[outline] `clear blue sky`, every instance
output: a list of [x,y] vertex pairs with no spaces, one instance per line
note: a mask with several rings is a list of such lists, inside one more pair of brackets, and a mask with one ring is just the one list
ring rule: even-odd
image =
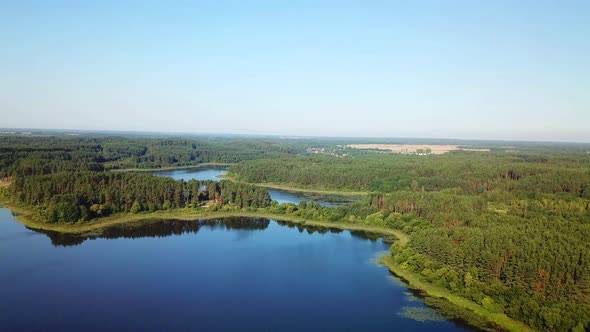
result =
[[590,1],[244,1],[13,1],[0,1],[0,127],[242,133],[300,135],[347,136],[424,137],[590,141]]

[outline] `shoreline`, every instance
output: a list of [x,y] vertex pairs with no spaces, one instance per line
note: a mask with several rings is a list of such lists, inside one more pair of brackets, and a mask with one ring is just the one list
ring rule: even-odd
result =
[[370,192],[360,191],[351,191],[345,190],[341,191],[337,190],[315,189],[311,189],[298,187],[295,187],[288,185],[272,183],[253,183],[240,180],[231,175],[227,174],[219,177],[222,179],[237,183],[241,183],[253,185],[265,188],[274,189],[297,193],[321,194],[323,195],[346,196],[350,196],[361,197],[366,196],[370,194]]
[[200,164],[180,166],[169,166],[158,168],[130,168],[114,169],[110,169],[104,170],[110,172],[148,172],[169,171],[176,170],[191,169],[211,167],[228,167],[234,164],[230,163],[200,163]]
[[[216,176],[221,180],[225,180],[238,183],[248,184],[270,189],[275,189],[295,193],[300,193],[326,195],[330,195],[346,197],[363,197],[369,195],[370,192],[361,191],[343,190],[315,189],[310,189],[275,183],[252,183],[240,180],[227,173],[224,175]],[[141,169],[137,168],[119,169],[109,169],[104,171],[111,172],[153,172],[178,170],[193,169],[211,167],[228,167],[235,164],[231,163],[204,163],[200,164],[183,166],[174,166],[158,168],[153,168]]]
[[297,216],[273,213],[259,210],[257,211],[208,211],[191,209],[187,208],[134,214],[128,213],[116,214],[108,217],[104,217],[97,220],[70,224],[58,223],[52,224],[38,221],[31,218],[32,212],[17,206],[9,204],[3,204],[0,208],[3,207],[9,209],[15,213],[15,219],[20,223],[28,227],[74,235],[79,235],[90,234],[101,231],[112,226],[128,224],[140,224],[154,221],[175,220],[186,221],[200,219],[213,219],[231,217],[239,217],[262,218],[296,223],[306,225],[354,231],[365,231],[375,233],[386,237],[393,236],[402,244],[408,243],[408,236],[400,231],[382,227],[358,224],[312,220],[307,219]]
[[[426,297],[430,297],[438,299],[443,299],[449,302],[454,306],[467,310],[489,322],[509,331],[520,332],[535,331],[527,325],[519,321],[513,319],[502,313],[493,313],[472,301],[452,293],[446,289],[421,280],[420,276],[413,272],[405,270],[399,265],[394,262],[390,254],[386,254],[376,261],[388,268],[391,273],[400,278],[408,285],[408,288],[422,292]],[[480,328],[482,327],[474,326]]]
[[[251,211],[210,211],[187,208],[136,214],[126,213],[117,214],[94,221],[71,224],[49,224],[32,219],[34,212],[2,200],[0,208],[7,208],[13,212],[16,221],[29,228],[80,236],[100,235],[107,228],[119,225],[141,225],[157,221],[172,220],[186,221],[200,219],[213,219],[231,217],[240,217],[263,218],[306,225],[354,231],[364,231],[378,234],[385,239],[395,238],[403,247],[409,242],[409,236],[401,231],[383,227],[348,223],[311,220],[297,216],[271,213],[263,210]],[[474,302],[460,296],[456,295],[445,289],[422,280],[417,274],[405,270],[394,262],[389,252],[376,260],[396,276],[402,279],[408,288],[421,292],[427,297],[446,300],[453,306],[463,310],[467,310],[482,319],[509,331],[534,331],[530,327],[503,314],[490,312]],[[472,326],[480,328],[476,325]]]

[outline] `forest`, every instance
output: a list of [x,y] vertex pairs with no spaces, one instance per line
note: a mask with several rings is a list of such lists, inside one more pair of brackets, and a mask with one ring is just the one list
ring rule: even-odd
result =
[[395,243],[391,251],[395,262],[431,283],[444,287],[479,304],[492,312],[502,312],[539,330],[562,331],[585,331],[590,321],[590,181],[590,157],[587,150],[534,149],[515,152],[494,151],[489,153],[457,152],[434,156],[368,154],[361,158],[331,158],[323,156],[285,156],[280,159],[262,159],[246,161],[229,168],[235,178],[252,183],[284,183],[294,187],[325,189],[365,190],[371,193],[365,200],[346,208],[332,209],[305,206],[293,207],[293,213],[316,219],[337,220],[396,228],[410,235],[409,246],[402,247]]
[[433,191],[445,189],[456,189],[475,194],[497,190],[527,193],[569,193],[586,198],[590,198],[590,162],[588,153],[584,150],[569,153],[555,152],[542,153],[536,152],[522,153],[510,153],[500,152],[482,153],[457,151],[441,155],[429,155],[425,156],[409,155],[381,154],[374,153],[362,158],[335,158],[327,156],[311,156],[291,155],[278,158],[259,159],[243,162],[232,166],[230,172],[238,178],[247,182],[268,183],[283,183],[302,188],[319,189],[345,189],[357,191],[388,192],[403,190],[416,190]]
[[255,208],[269,206],[270,197],[267,191],[257,186],[223,181],[184,181],[158,177],[147,174],[110,171],[122,168],[156,168],[170,166],[197,165],[201,163],[226,163],[277,153],[291,153],[293,148],[285,144],[272,142],[224,139],[194,140],[178,138],[80,137],[53,136],[44,137],[2,136],[0,140],[0,178],[11,179],[10,194],[17,201],[38,210],[40,219],[49,223],[87,221],[116,213],[129,212],[133,213],[201,206],[212,202],[218,204],[231,204],[241,208]]
[[0,178],[17,174],[33,175],[82,170],[97,171],[134,168],[145,169],[194,165],[202,163],[234,163],[244,160],[297,153],[299,149],[305,149],[282,141],[224,138],[204,138],[200,139],[176,137],[148,137],[52,136],[37,136],[3,135],[0,139]]
[[270,196],[266,190],[258,186],[224,181],[219,182],[190,180],[191,181],[175,180],[146,174],[91,172],[69,172],[16,178],[11,188],[13,196],[19,201],[29,206],[42,207],[42,216],[47,223],[86,221],[116,213],[125,212],[138,213],[144,211],[150,212],[178,208],[188,208],[197,207],[211,202],[234,205],[240,208],[254,208],[265,207],[270,204]]
[[[253,138],[124,137],[66,136],[31,137],[7,135],[0,137],[0,179],[9,184],[4,196],[35,211],[39,219],[48,223],[90,222],[112,214],[139,213],[172,209],[223,209],[265,211],[275,214],[328,222],[349,223],[395,229],[408,235],[408,245],[395,242],[390,251],[395,263],[426,281],[472,301],[491,312],[503,313],[537,330],[554,331],[584,331],[590,328],[590,180],[590,147],[582,145],[510,143],[480,142],[476,145],[490,148],[489,152],[456,151],[440,155],[406,155],[386,154],[373,151],[347,151],[341,140],[289,140]],[[272,202],[266,189],[259,184],[281,184],[295,188],[365,192],[364,198],[348,205],[325,207],[315,203],[283,204]],[[201,163],[230,163],[230,179],[222,181],[183,181],[123,170],[195,165]]]

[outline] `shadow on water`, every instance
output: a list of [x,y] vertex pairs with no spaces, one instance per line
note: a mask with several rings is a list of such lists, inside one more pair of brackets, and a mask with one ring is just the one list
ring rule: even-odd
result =
[[212,219],[201,219],[188,221],[182,220],[167,220],[138,224],[127,224],[111,226],[102,230],[100,234],[81,235],[75,234],[68,234],[52,231],[30,228],[29,229],[47,235],[55,246],[72,246],[82,244],[85,240],[100,238],[108,239],[129,238],[164,237],[193,233],[197,234],[201,227],[208,227],[220,229],[253,231],[254,230],[263,230],[267,228],[270,220],[262,218],[236,218]]
[[[82,244],[84,241],[99,238],[108,239],[158,237],[166,237],[175,235],[190,234],[197,234],[202,227],[231,230],[250,231],[265,230],[269,225],[271,220],[264,218],[238,217],[230,217],[219,219],[175,220],[164,220],[145,223],[115,225],[104,229],[96,234],[70,234],[53,231],[31,228],[27,227],[28,229],[48,236],[54,246],[73,246]],[[315,233],[322,234],[330,233],[335,234],[342,233],[344,230],[338,228],[309,225],[277,220],[276,223],[289,228],[295,228],[301,233],[306,232],[311,235]],[[394,240],[377,233],[356,230],[349,233],[354,237],[359,238],[375,242],[381,239],[388,244]]]
[[[316,233],[321,234],[331,233],[336,234],[342,233],[344,230],[339,228],[310,225],[303,224],[299,223],[295,223],[287,221],[280,221],[276,221],[279,225],[291,228],[296,228],[300,233],[307,232],[308,234],[312,234]],[[350,234],[354,237],[371,241],[372,242],[378,242],[376,241],[381,240],[387,243],[392,243],[395,239],[391,237],[383,235],[379,233],[361,230],[349,230]]]

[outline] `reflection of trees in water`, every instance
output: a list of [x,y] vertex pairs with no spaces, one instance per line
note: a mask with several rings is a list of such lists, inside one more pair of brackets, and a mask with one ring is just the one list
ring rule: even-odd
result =
[[78,245],[89,239],[103,238],[107,239],[157,237],[165,237],[190,233],[196,234],[201,227],[210,227],[214,229],[239,230],[263,230],[267,228],[270,222],[268,219],[258,218],[245,218],[234,217],[225,219],[195,220],[188,221],[180,220],[170,220],[153,222],[142,224],[137,224],[117,225],[104,229],[101,234],[95,235],[79,235],[65,234],[53,231],[39,230],[33,230],[47,235],[55,246],[69,246]]
[[[338,228],[331,227],[327,227],[311,225],[307,225],[299,223],[295,223],[287,221],[277,221],[278,224],[284,226],[291,228],[296,228],[301,233],[306,232],[311,235],[315,233],[324,234],[329,233],[338,234],[343,232],[343,230]],[[372,242],[376,242],[377,240],[382,239],[387,242],[394,241],[378,233],[360,230],[351,230],[350,233],[353,237],[368,240]]]
[[94,238],[95,237],[79,236],[75,236],[68,234],[61,233],[53,231],[41,230],[36,229],[27,227],[29,229],[46,235],[50,238],[53,245],[56,246],[73,246],[78,245],[82,243],[86,240],[90,238]]
[[371,242],[375,242],[381,238],[383,237],[379,234],[374,232],[365,231],[361,230],[353,230],[351,231],[350,231],[352,236],[364,239],[370,240]]
[[[157,237],[166,237],[174,235],[191,234],[197,234],[201,227],[209,227],[213,229],[218,229],[248,231],[263,230],[267,228],[270,222],[270,219],[245,217],[230,217],[221,219],[203,219],[187,221],[183,220],[172,220],[158,221],[140,224],[127,224],[117,225],[106,228],[99,234],[72,235],[52,231],[31,229],[37,232],[47,235],[55,246],[71,246],[78,245],[89,239],[103,238],[107,239]],[[329,233],[336,234],[343,233],[342,229],[337,228],[308,225],[286,221],[276,221],[278,225],[296,229],[301,233],[305,232],[311,235],[315,233],[324,234]],[[355,230],[349,232],[353,237],[370,240],[374,242],[381,238],[379,234],[371,232]]]
[[344,231],[341,229],[329,227],[324,227],[312,225],[307,225],[299,223],[296,223],[288,221],[284,221],[276,220],[277,224],[290,228],[296,228],[302,234],[305,230],[309,234],[317,233],[322,234],[331,233],[338,234]]

